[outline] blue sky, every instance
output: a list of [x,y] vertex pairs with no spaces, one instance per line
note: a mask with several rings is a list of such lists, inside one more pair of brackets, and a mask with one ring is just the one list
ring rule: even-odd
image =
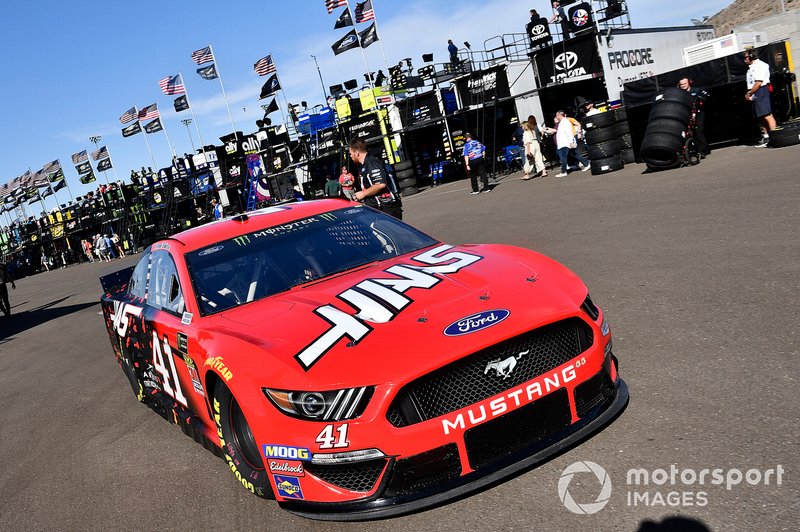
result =
[[[265,79],[257,77],[251,66],[259,58],[272,52],[289,102],[307,101],[311,105],[322,102],[322,89],[311,54],[316,54],[326,86],[362,76],[365,69],[361,55],[356,50],[334,57],[329,46],[346,31],[332,29],[337,14],[328,15],[322,0],[256,2],[199,0],[178,2],[151,1],[121,2],[31,0],[5,3],[0,21],[0,43],[4,52],[3,81],[0,85],[0,185],[29,169],[35,171],[53,159],[60,158],[73,194],[80,195],[94,187],[81,185],[69,158],[75,151],[95,149],[88,137],[100,134],[121,179],[127,180],[131,169],[152,165],[141,133],[124,140],[118,117],[133,104],[142,107],[157,101],[167,130],[179,153],[191,151],[189,136],[180,119],[189,118],[189,112],[173,113],[171,98],[160,93],[158,80],[182,71],[200,130],[208,145],[232,130],[218,82],[200,79],[190,58],[191,51],[212,43],[237,129],[247,132],[255,130],[254,121],[262,116],[258,92]],[[390,65],[407,56],[419,67],[421,53],[434,52],[436,61],[446,61],[446,40],[470,41],[475,49],[493,35],[521,32],[531,7],[549,16],[549,2],[542,0],[373,0],[384,50]],[[728,4],[730,0],[629,0],[633,27],[690,25],[690,19],[714,14]],[[158,167],[166,166],[171,156],[163,133],[147,135]],[[376,44],[365,50],[371,70],[385,69],[380,47]],[[68,199],[66,191],[57,193],[62,204]],[[47,208],[55,207],[55,200],[47,198]],[[192,127],[195,145],[200,144]]]

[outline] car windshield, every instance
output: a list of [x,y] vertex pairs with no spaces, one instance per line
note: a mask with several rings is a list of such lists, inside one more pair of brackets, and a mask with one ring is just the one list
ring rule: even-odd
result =
[[349,207],[312,216],[219,242],[187,254],[186,257],[201,314],[208,315],[270,296],[296,286],[377,261],[388,259],[434,245],[437,241],[400,221],[374,210],[362,207]]

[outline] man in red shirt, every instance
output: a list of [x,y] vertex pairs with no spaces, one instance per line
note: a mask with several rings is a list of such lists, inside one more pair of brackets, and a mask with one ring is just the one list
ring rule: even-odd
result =
[[355,192],[355,179],[353,175],[349,172],[346,165],[343,165],[341,171],[339,182],[341,185],[344,196],[351,201],[355,200],[354,196]]

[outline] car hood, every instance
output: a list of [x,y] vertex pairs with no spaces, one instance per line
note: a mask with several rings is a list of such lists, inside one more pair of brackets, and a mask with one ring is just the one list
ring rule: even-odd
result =
[[[366,280],[394,278],[386,269],[399,264],[421,267],[408,256],[399,257],[294,289],[224,313],[218,323],[229,335],[241,330],[239,337],[256,344],[255,354],[248,355],[248,372],[264,385],[277,388],[322,390],[365,385],[403,383],[460,357],[531,329],[575,314],[586,295],[586,288],[575,274],[551,259],[530,251],[508,245],[457,246],[451,249],[479,256],[480,260],[454,273],[436,273],[437,283],[430,288],[409,287],[403,294],[411,301],[386,321],[386,312],[378,307],[360,312],[342,298],[342,294]],[[319,310],[324,307],[333,307],[358,318],[369,330],[357,343],[343,337],[333,342],[306,368],[296,356],[326,335],[335,336],[334,324]],[[476,314],[483,319],[479,329],[466,333],[456,323]]]

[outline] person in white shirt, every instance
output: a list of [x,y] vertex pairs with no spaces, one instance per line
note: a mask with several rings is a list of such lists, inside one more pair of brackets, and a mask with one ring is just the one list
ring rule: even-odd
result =
[[557,153],[561,162],[561,173],[556,175],[556,177],[563,177],[567,175],[568,169],[568,160],[570,156],[578,160],[582,171],[586,171],[590,169],[589,161],[580,155],[577,150],[577,141],[581,131],[580,124],[575,120],[567,117],[564,111],[558,111],[555,116],[556,128],[556,139]]
[[753,103],[754,116],[761,121],[762,141],[755,146],[766,147],[769,141],[769,132],[776,128],[776,121],[772,114],[771,101],[771,95],[768,87],[770,83],[770,66],[759,59],[755,50],[745,50],[744,57],[744,62],[749,66],[746,79],[748,89],[745,95],[745,99]]

